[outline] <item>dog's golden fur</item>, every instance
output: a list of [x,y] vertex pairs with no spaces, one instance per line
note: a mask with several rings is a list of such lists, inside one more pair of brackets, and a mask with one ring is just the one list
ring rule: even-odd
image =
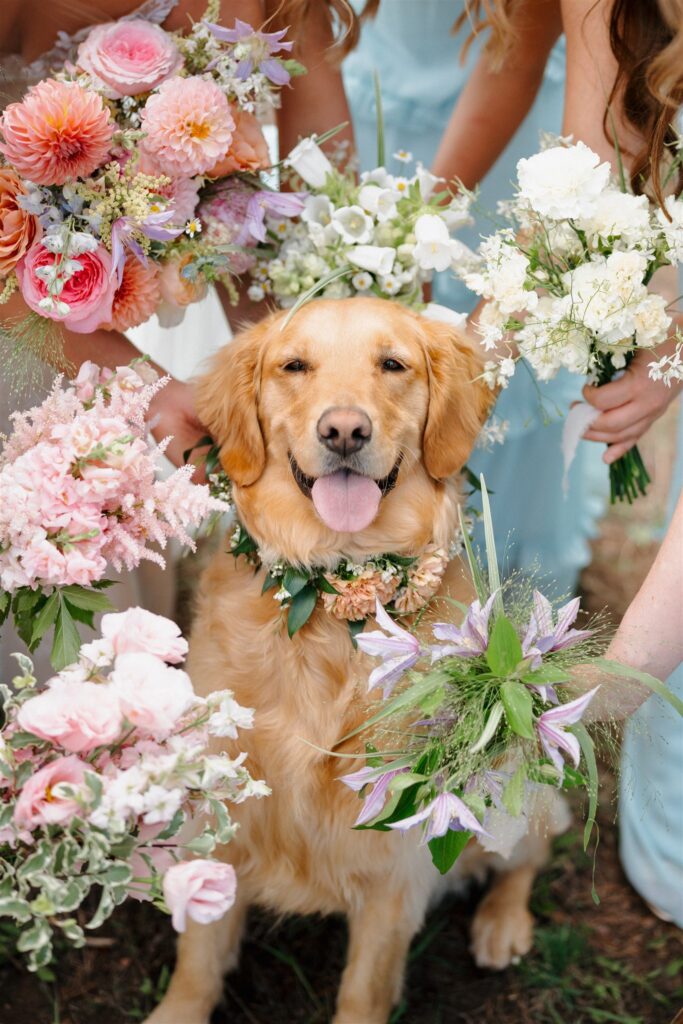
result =
[[[304,564],[334,565],[341,554],[359,558],[385,551],[414,555],[431,542],[446,546],[456,524],[459,495],[454,478],[469,454],[487,410],[488,394],[477,380],[480,364],[467,342],[451,329],[379,299],[311,302],[283,330],[283,314],[274,315],[241,335],[219,353],[198,387],[199,413],[221,445],[221,460],[232,481],[239,515],[266,555]],[[321,610],[290,640],[272,592],[261,595],[262,575],[244,561],[218,554],[202,578],[188,666],[199,693],[230,687],[240,703],[256,708],[255,727],[238,738],[253,776],[267,779],[273,795],[234,808],[240,831],[224,852],[238,874],[238,901],[224,920],[208,927],[191,924],[180,940],[176,970],[167,997],[150,1019],[156,1024],[205,1024],[221,993],[223,972],[236,963],[246,908],[254,902],[284,913],[344,912],[349,918],[350,942],[334,1020],[339,1024],[383,1024],[400,994],[406,951],[435,892],[449,882],[439,879],[416,830],[406,834],[351,830],[360,807],[358,799],[337,777],[361,764],[325,755],[324,750],[356,751],[361,747],[337,743],[364,719],[374,698],[363,686],[371,665],[351,647],[346,624]],[[329,457],[314,429],[322,412],[333,406],[362,407],[373,423],[373,437],[359,457],[360,472],[381,480],[402,456],[396,488],[383,498],[376,520],[360,534],[336,534],[326,527],[294,480],[288,459],[291,452],[304,473],[316,477],[330,471]],[[535,825],[507,862],[471,842],[451,875],[482,874],[491,865],[501,871],[473,923],[473,950],[479,963],[500,968],[530,947],[532,925],[526,902],[535,870],[546,857],[547,841]],[[442,592],[467,600],[470,593],[459,561],[448,569]],[[398,360],[403,370],[391,373],[384,369],[386,359]]]

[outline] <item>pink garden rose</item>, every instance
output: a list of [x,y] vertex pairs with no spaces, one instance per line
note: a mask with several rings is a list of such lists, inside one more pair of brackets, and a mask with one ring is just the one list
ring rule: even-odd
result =
[[196,76],[185,78],[173,78],[166,81],[149,98],[142,112],[142,129],[146,134],[143,148],[156,161],[162,172],[171,176],[192,176],[205,173],[227,153],[232,140],[235,124],[227,98],[215,82]]
[[122,711],[116,694],[111,686],[84,681],[78,682],[56,679],[47,689],[22,705],[17,716],[17,721],[21,728],[72,753],[88,752],[99,746],[111,743],[118,738],[122,723]]
[[52,266],[58,257],[37,241],[17,266],[16,271],[22,295],[28,306],[42,316],[61,321],[70,330],[76,333],[89,333],[102,324],[111,321],[113,301],[117,285],[116,276],[111,273],[111,256],[101,244],[94,252],[82,252],[77,258],[82,267],[66,282],[59,298],[70,307],[66,316],[53,309],[44,309],[40,304],[48,295],[47,284],[36,274],[40,268]]
[[156,656],[165,662],[178,663],[185,658],[188,648],[187,642],[182,636],[179,627],[171,620],[139,607],[135,607],[121,613],[111,613],[104,616],[101,625],[101,633],[111,644],[115,655],[134,653],[144,653]]
[[117,99],[127,95],[135,95],[151,91],[177,72],[182,67],[182,57],[171,36],[155,24],[139,19],[115,22],[97,26],[90,32],[78,49],[77,64],[105,85],[110,98]]
[[163,879],[163,892],[165,900],[172,914],[172,923],[177,932],[185,931],[188,916],[196,922],[203,924],[215,921],[222,917],[234,903],[236,890],[236,882],[235,871],[231,865],[207,860],[197,859],[176,864],[168,869]]
[[111,678],[125,716],[131,724],[147,731],[158,738],[169,734],[196,699],[189,676],[183,670],[171,667],[153,655],[146,653],[124,653],[117,657]]
[[83,785],[87,766],[77,757],[73,755],[55,760],[31,776],[22,788],[14,810],[14,818],[17,826],[31,829],[44,825],[66,823],[78,813],[79,806],[76,800],[62,792],[59,786],[64,783],[74,787],[79,787]]

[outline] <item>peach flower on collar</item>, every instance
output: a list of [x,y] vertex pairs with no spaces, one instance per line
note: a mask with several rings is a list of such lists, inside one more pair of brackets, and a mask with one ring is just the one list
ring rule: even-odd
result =
[[42,233],[38,220],[22,208],[19,202],[19,197],[27,193],[17,173],[9,168],[0,168],[0,278],[7,276],[25,254],[35,239]]
[[232,140],[228,150],[207,173],[208,177],[214,178],[223,177],[238,171],[248,171],[255,172],[269,166],[271,162],[267,143],[258,119],[251,113],[241,110],[236,105],[231,105],[231,111],[235,124]]

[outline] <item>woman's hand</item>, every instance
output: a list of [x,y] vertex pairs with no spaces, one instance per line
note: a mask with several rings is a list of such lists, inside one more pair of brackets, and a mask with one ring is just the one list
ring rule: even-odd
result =
[[633,447],[650,427],[666,410],[671,401],[680,394],[681,384],[674,384],[670,387],[649,378],[649,365],[656,357],[653,352],[641,350],[636,355],[620,379],[599,387],[587,384],[583,390],[584,400],[602,413],[584,435],[585,439],[605,443],[609,446],[602,459],[608,464],[613,463]]
[[[172,378],[167,385],[155,395],[150,406],[148,420],[152,435],[159,442],[172,434],[172,439],[164,452],[177,467],[184,464],[183,454],[193,447],[207,432],[198,417],[195,408],[192,386]],[[203,469],[198,466],[194,479],[198,483],[203,476]],[[196,462],[197,455],[195,451],[189,461]]]

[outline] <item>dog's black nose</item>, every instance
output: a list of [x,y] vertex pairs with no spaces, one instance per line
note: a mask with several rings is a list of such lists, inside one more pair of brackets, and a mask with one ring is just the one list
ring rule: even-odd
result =
[[320,442],[331,451],[343,457],[347,456],[359,451],[370,439],[372,435],[372,423],[367,414],[360,409],[352,407],[334,407],[325,411],[320,418],[317,425],[317,432]]

